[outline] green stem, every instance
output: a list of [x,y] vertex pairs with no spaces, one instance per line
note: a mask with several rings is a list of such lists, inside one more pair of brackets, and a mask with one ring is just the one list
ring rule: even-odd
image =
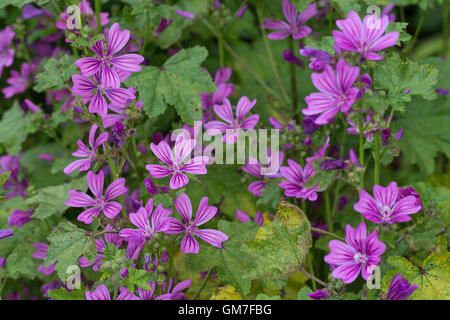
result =
[[[292,63],[289,63],[290,69],[291,90],[292,100],[292,106],[294,114],[295,116],[297,113],[297,100],[298,102],[297,93],[297,88],[296,69],[296,65]],[[290,36],[289,39],[289,46],[291,51],[294,52],[294,44],[293,40]]]
[[312,227],[311,226],[311,230],[316,232],[331,236],[342,241],[345,241],[345,239],[335,234],[318,228]]
[[[261,23],[260,22],[260,28],[263,38],[265,49],[275,77],[285,102],[289,102],[290,100],[287,94],[286,90],[284,86],[277,68],[269,42],[266,34],[266,30],[263,28]],[[257,10],[258,14],[258,17],[260,21],[261,22],[262,18],[262,16],[259,9]]]
[[374,180],[374,184],[377,185],[379,184],[380,174],[380,131],[377,131],[375,134],[375,161]]
[[327,284],[321,280],[316,277],[312,274],[307,271],[302,267],[300,267],[300,271],[304,274],[309,278],[320,284],[324,287],[327,287]]
[[333,230],[333,223],[331,217],[330,197],[330,195],[329,188],[327,188],[324,193],[325,202],[326,216],[326,220],[328,227],[328,229],[332,234]]
[[312,256],[310,251],[308,251],[307,255],[308,265],[309,271],[312,277],[310,277],[310,278],[312,282],[312,286],[314,291],[318,290],[317,289],[316,279],[313,266],[312,260]]
[[95,8],[97,24],[98,33],[101,34],[102,32],[101,20],[100,16],[101,10],[101,5],[100,0],[95,0]]
[[143,181],[142,172],[140,169],[140,167],[138,165],[137,150],[136,143],[134,135],[131,140],[131,158],[133,162],[135,168],[139,181]]
[[[359,160],[362,167],[364,167],[364,138],[363,119],[363,114],[361,110],[360,112],[359,125]],[[364,188],[364,171],[361,175],[360,180],[360,189],[363,190]]]
[[204,279],[199,288],[193,297],[192,300],[197,300],[200,295],[201,292],[204,288],[206,284],[209,279],[212,272],[214,268],[214,267],[210,269]]
[[423,11],[421,11],[419,21],[413,37],[408,48],[407,54],[409,55],[412,51],[419,35],[425,18],[425,15]]
[[442,55],[447,58],[448,44],[449,24],[448,25],[450,6],[450,1],[448,0],[444,0],[443,9],[443,28],[442,32],[443,36],[443,50]]
[[224,68],[225,64],[224,59],[224,51],[223,40],[223,36],[221,30],[218,30],[218,39],[217,37],[218,42],[219,58],[220,64],[220,68]]
[[[225,40],[222,40],[223,44],[226,50],[236,59],[259,84],[271,95],[278,98],[276,93],[262,80],[246,62],[242,60],[242,59],[232,48]],[[206,19],[202,19],[202,21],[207,27],[213,35],[217,37],[217,33],[215,29],[213,27]]]

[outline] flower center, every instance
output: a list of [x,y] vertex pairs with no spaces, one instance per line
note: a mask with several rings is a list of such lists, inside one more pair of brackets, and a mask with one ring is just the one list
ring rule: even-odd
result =
[[381,207],[381,214],[383,221],[387,221],[390,220],[390,215],[391,217],[392,212],[391,208],[386,205],[384,205],[382,209]]
[[359,253],[359,252],[354,255],[354,260],[355,262],[365,264],[368,260],[367,256],[365,256],[367,255],[363,253]]

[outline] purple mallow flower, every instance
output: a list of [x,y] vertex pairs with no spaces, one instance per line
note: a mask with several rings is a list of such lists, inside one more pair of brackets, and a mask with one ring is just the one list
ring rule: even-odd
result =
[[190,20],[194,20],[195,16],[195,14],[191,12],[187,11],[177,10],[175,10],[175,13],[185,18]]
[[287,0],[283,0],[283,6],[282,4],[283,11],[286,21],[276,21],[272,19],[265,19],[265,22],[262,26],[267,29],[277,31],[268,34],[268,39],[278,40],[283,39],[289,36],[296,40],[303,38],[309,35],[313,30],[309,27],[303,25],[316,14],[317,14],[316,3],[312,3],[306,8],[304,12],[298,13],[294,4]]
[[99,147],[104,145],[108,138],[108,132],[101,133],[95,140],[95,134],[98,128],[98,124],[93,124],[91,127],[89,137],[89,144],[92,149],[88,149],[84,143],[80,140],[77,141],[78,146],[78,150],[71,155],[78,157],[83,157],[83,159],[76,160],[64,168],[64,173],[69,175],[77,169],[81,172],[90,169],[93,160],[96,158],[97,150]]
[[410,215],[419,212],[422,208],[420,204],[418,204],[415,195],[409,195],[399,198],[399,191],[396,182],[391,182],[386,188],[376,184],[373,189],[374,197],[373,197],[364,190],[360,190],[360,197],[359,202],[355,203],[354,206],[355,211],[359,212],[367,219],[375,223],[386,223],[391,224],[397,222],[403,222],[411,220]]
[[15,35],[15,33],[12,28],[11,26],[7,26],[5,29],[0,31],[0,79],[2,75],[3,68],[11,66],[14,60],[14,51],[13,49],[9,49],[9,47]]
[[332,276],[338,279],[342,279],[344,283],[352,283],[358,276],[361,271],[363,279],[368,280],[371,276],[374,268],[380,261],[380,257],[384,252],[386,247],[378,238],[377,231],[375,230],[367,236],[367,231],[365,223],[360,223],[358,227],[354,229],[349,225],[346,226],[346,230],[345,243],[338,240],[331,240],[329,243],[330,253],[324,257],[324,261],[331,265],[337,266],[332,272]]
[[104,178],[104,172],[101,170],[97,175],[90,170],[87,175],[87,181],[89,188],[95,197],[95,200],[84,192],[78,191],[73,189],[69,191],[70,199],[65,202],[66,205],[70,207],[88,207],[88,209],[82,212],[77,219],[87,224],[91,224],[94,216],[98,216],[99,212],[103,212],[105,216],[111,219],[115,218],[122,208],[121,204],[111,200],[121,195],[125,194],[128,190],[125,186],[125,179],[121,178],[114,180],[108,187],[104,195],[103,196]]
[[10,154],[0,157],[0,173],[11,172],[10,176],[4,184],[2,188],[9,191],[5,196],[6,200],[15,197],[26,197],[27,195],[26,190],[28,186],[28,181],[24,180],[20,181],[19,178],[19,170],[20,168],[19,161],[23,153],[18,153],[20,154],[16,157]]
[[14,231],[10,229],[0,229],[0,240],[3,239],[11,237],[14,235]]
[[306,295],[313,299],[318,300],[330,298],[331,294],[327,289],[319,289],[314,292],[310,293],[309,293]]
[[418,287],[418,285],[417,284],[411,285],[408,280],[404,278],[401,274],[402,273],[398,273],[392,280],[389,286],[387,297],[388,300],[405,300],[409,298],[412,294]]
[[[251,221],[251,218],[244,212],[238,209],[237,208],[235,217],[240,221],[244,223]],[[254,219],[261,227],[264,226],[264,216],[262,212],[260,211],[259,210],[256,214]]]
[[309,68],[315,71],[323,71],[326,65],[331,65],[333,60],[333,56],[328,53],[324,51],[318,49],[314,49],[309,47],[307,47],[303,49],[300,49],[300,55],[304,56],[305,57],[311,57]]
[[188,184],[189,180],[187,176],[183,173],[200,174],[207,174],[206,164],[208,160],[208,157],[202,156],[195,157],[186,162],[185,161],[190,155],[195,146],[195,140],[190,139],[186,139],[183,135],[179,135],[176,140],[173,150],[172,151],[167,141],[162,141],[157,145],[151,143],[150,147],[154,154],[163,162],[169,166],[165,166],[153,164],[145,165],[150,174],[154,178],[160,178],[173,175],[170,181],[170,189],[178,189]]
[[249,5],[245,4],[241,6],[236,12],[236,17],[238,18],[242,18],[245,13],[248,6]]
[[157,28],[154,32],[155,37],[156,36],[159,36],[166,28],[172,24],[174,20],[172,19],[168,20],[164,17],[162,17],[161,21]]
[[449,92],[450,91],[442,88],[437,88],[436,91],[436,93],[440,95],[447,96]]
[[266,184],[263,177],[272,178],[280,178],[279,169],[284,159],[284,153],[280,151],[272,155],[270,148],[267,153],[267,167],[263,166],[258,160],[252,157],[248,157],[247,164],[242,167],[245,172],[250,174],[258,178],[259,180],[252,182],[248,187],[248,191],[259,197],[263,196],[261,192],[264,188]]
[[220,231],[212,229],[198,229],[198,227],[212,219],[216,214],[217,208],[213,206],[209,206],[207,197],[202,198],[199,205],[195,218],[192,222],[192,205],[190,199],[186,194],[183,193],[176,197],[174,203],[176,209],[183,219],[184,223],[174,218],[169,217],[170,221],[170,225],[166,233],[172,234],[185,233],[185,235],[181,243],[181,251],[184,253],[199,253],[199,245],[194,235],[214,246],[218,248],[222,248],[222,242],[227,241],[228,237],[226,234]]
[[105,52],[104,44],[103,41],[96,42],[91,49],[96,55],[96,57],[87,57],[79,59],[74,63],[80,68],[83,76],[91,76],[99,72],[98,78],[101,79],[102,85],[107,88],[119,88],[121,82],[119,73],[124,72],[126,73],[137,72],[141,70],[139,64],[143,62],[144,58],[137,54],[126,54],[117,56],[118,52],[124,48],[130,37],[130,32],[126,30],[121,31],[118,23],[114,23],[108,32],[107,51]]
[[286,50],[284,51],[283,52],[283,56],[284,60],[290,63],[296,64],[297,66],[302,67],[304,66],[303,60],[302,62],[298,57],[294,56],[296,55],[290,50]]
[[[44,243],[34,243],[33,246],[35,248],[35,252],[33,253],[32,257],[36,259],[42,259],[42,260],[46,259],[47,253],[49,246],[48,244]],[[51,275],[55,270],[55,265],[56,267],[57,262],[54,263],[47,267],[45,267],[43,262],[38,268],[38,271],[47,276]]]
[[415,189],[410,186],[409,186],[405,188],[399,188],[398,193],[398,200],[400,200],[408,196],[414,196],[416,199],[416,205],[421,206],[422,206],[422,203],[420,195],[417,193]]
[[85,98],[87,103],[89,100],[89,113],[97,113],[103,117],[107,115],[108,105],[107,101],[103,95],[105,95],[110,101],[114,105],[124,108],[129,100],[132,100],[136,98],[128,89],[120,88],[120,82],[117,87],[108,88],[104,85],[105,83],[100,79],[100,75],[96,73],[93,80],[85,76],[76,74],[71,77],[74,84],[71,91],[76,95]]
[[312,93],[304,99],[309,106],[301,111],[306,115],[314,115],[321,114],[315,121],[315,124],[319,125],[328,124],[335,115],[340,111],[347,114],[358,95],[359,89],[352,86],[356,80],[359,74],[359,67],[350,67],[344,60],[340,60],[336,65],[336,75],[330,65],[326,65],[323,73],[314,73],[311,75],[312,81],[316,88],[319,89],[320,93]]
[[[86,291],[85,296],[86,296],[86,300],[111,300],[111,297],[109,292],[107,288],[104,284],[100,284],[94,291]],[[137,296],[132,293],[125,287],[121,287],[119,290],[119,294],[116,299],[117,300],[140,300]]]
[[374,52],[386,49],[395,45],[399,37],[399,32],[391,32],[384,34],[389,22],[389,17],[385,15],[378,19],[375,14],[366,15],[363,21],[355,11],[350,11],[345,20],[337,20],[336,24],[342,32],[334,30],[332,33],[338,47],[343,50],[356,52],[362,55],[368,60],[379,60],[383,59],[383,56]]
[[138,256],[141,249],[148,240],[150,240],[153,235],[159,232],[166,232],[170,224],[168,217],[172,210],[163,208],[162,204],[159,204],[153,211],[153,199],[150,199],[145,206],[138,209],[136,213],[130,213],[129,217],[132,224],[139,228],[138,229],[126,228],[120,231],[119,235],[128,242],[132,242],[131,246],[133,247],[133,259],[137,259]]
[[14,70],[11,71],[11,75],[7,82],[10,86],[3,88],[2,90],[5,99],[9,99],[16,94],[24,92],[27,88],[29,83],[29,79],[32,72],[36,69],[36,65],[28,63],[22,63],[20,73]]
[[307,199],[311,201],[315,201],[318,197],[316,192],[319,186],[317,185],[309,189],[305,187],[306,182],[315,174],[314,168],[312,166],[309,161],[302,169],[301,165],[290,159],[288,159],[288,167],[281,167],[280,170],[281,175],[287,180],[280,183],[279,186],[284,189],[284,194],[288,197],[294,197],[298,198]]
[[12,216],[8,217],[8,226],[14,226],[21,227],[28,222],[32,220],[31,216],[33,212],[33,208],[30,208],[26,210],[28,211],[18,210],[14,210],[11,215]]
[[259,115],[255,114],[244,119],[256,103],[256,99],[250,101],[246,96],[240,98],[236,107],[236,120],[234,117],[233,110],[229,100],[228,99],[224,99],[223,105],[214,105],[213,108],[216,115],[222,119],[225,123],[221,121],[212,121],[205,123],[204,127],[207,131],[207,135],[215,135],[219,133],[225,133],[223,141],[229,144],[235,144],[238,138],[241,130],[248,130],[254,128],[259,120]]
[[[97,18],[92,9],[88,0],[84,0],[80,3],[79,7],[82,18],[85,24],[87,21],[87,25],[92,28],[97,28]],[[60,19],[56,23],[56,27],[61,30],[65,30],[67,27],[67,22],[72,17],[68,13],[64,12],[60,14]],[[108,20],[109,13],[105,12],[100,12],[100,20],[101,26],[106,26],[109,22],[109,18]]]
[[348,168],[348,164],[345,161],[337,159],[324,159],[320,164],[320,169],[325,171],[334,170],[345,170]]

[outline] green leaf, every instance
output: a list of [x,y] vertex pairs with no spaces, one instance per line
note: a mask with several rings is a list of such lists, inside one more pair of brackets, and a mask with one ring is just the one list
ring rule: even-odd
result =
[[195,255],[189,255],[187,258],[187,264],[192,270],[199,271],[204,271],[213,268],[217,271],[218,277],[220,280],[231,285],[237,289],[241,294],[246,295],[250,292],[251,284],[251,279],[244,279],[243,275],[246,273],[253,261],[252,257],[247,254],[241,249],[244,242],[254,237],[259,227],[258,223],[252,222],[242,223],[237,221],[231,222],[220,220],[218,223],[218,229],[224,232],[230,238],[223,244],[223,248],[219,249],[208,244],[207,245],[201,244],[199,254]]
[[269,181],[265,186],[263,190],[261,191],[262,195],[257,201],[256,204],[259,205],[266,206],[269,211],[277,208],[278,205],[283,197],[277,181]]
[[31,122],[31,114],[24,114],[17,101],[15,101],[13,106],[3,114],[3,117],[0,123],[0,142],[5,148],[7,152],[17,156],[22,148],[22,143],[26,140],[28,133],[34,133],[37,128],[34,128]]
[[411,39],[411,35],[406,32],[407,27],[408,23],[404,22],[390,22],[385,32],[388,33],[394,31],[399,32],[399,38],[397,41],[396,45],[401,45],[401,42],[406,42],[410,40]]
[[294,4],[295,4],[297,11],[302,12],[308,7],[308,5],[312,3],[314,1],[312,0],[294,0],[290,1]]
[[201,64],[207,58],[208,52],[204,47],[196,47],[182,50],[178,53],[167,60],[162,67],[144,67],[141,72],[133,74],[126,82],[127,86],[137,87],[140,95],[139,99],[143,101],[144,109],[149,117],[153,118],[164,113],[168,105],[173,105],[183,121],[192,125],[194,121],[200,119],[202,113],[201,108],[201,100],[199,94],[203,92],[211,92],[215,90],[215,86],[210,75],[206,72],[202,71]]
[[15,279],[17,279],[22,276],[32,279],[35,277],[38,265],[39,265],[38,260],[34,259],[32,255],[35,251],[34,247],[28,243],[20,243],[14,250],[7,258],[6,263],[8,277]]
[[277,295],[270,297],[268,295],[261,293],[259,294],[255,297],[255,300],[281,300],[281,299],[280,295]]
[[254,239],[246,242],[243,246],[243,250],[252,256],[255,261],[253,267],[242,277],[250,279],[264,278],[273,279],[285,278],[297,270],[303,262],[307,252],[311,245],[311,237],[310,224],[308,220],[301,209],[283,200],[278,207],[278,211],[273,221],[265,220],[264,226],[259,229]]
[[19,8],[22,8],[24,5],[32,3],[36,1],[37,0],[4,0],[0,1],[0,9],[1,9],[9,5],[15,6]]
[[45,219],[50,217],[56,214],[61,214],[65,212],[68,208],[64,202],[69,200],[69,190],[74,189],[85,191],[87,189],[87,185],[85,176],[62,185],[48,187],[38,190],[38,193],[34,196],[26,200],[25,203],[27,205],[38,205],[33,215],[34,218]]
[[402,128],[406,131],[399,143],[406,158],[410,163],[416,164],[420,167],[421,171],[428,175],[432,174],[435,167],[435,163],[434,159],[438,152],[443,152],[450,158],[450,99],[447,97],[441,97],[433,102],[428,102],[422,99],[418,99],[412,103],[408,104],[405,113],[392,123],[394,132]]
[[435,86],[438,80],[439,70],[433,66],[426,64],[420,64],[412,60],[403,61],[396,52],[387,56],[380,62],[374,73],[374,87],[379,90],[385,89],[388,93],[387,97],[387,101],[394,109],[404,112],[404,102],[410,102],[413,95],[420,96],[427,100],[432,100],[436,98]]
[[145,290],[151,290],[151,288],[148,282],[155,281],[156,275],[156,273],[149,273],[148,271],[144,270],[140,270],[132,268],[129,269],[129,274],[126,281],[127,283],[127,287],[131,293],[135,291],[135,286],[139,287]]
[[79,228],[73,224],[67,221],[60,223],[48,237],[50,244],[45,261],[45,266],[48,266],[57,261],[56,270],[61,280],[65,281],[71,275],[67,273],[67,267],[74,265],[78,265],[78,259],[82,256],[89,250],[91,246],[95,246],[95,242],[88,238],[87,231]]
[[55,289],[51,291],[48,291],[48,296],[53,299],[56,300],[85,300],[85,290],[79,289],[72,289],[72,292],[70,293],[64,288],[58,288],[60,289]]
[[417,284],[418,287],[411,296],[411,299],[416,300],[450,300],[450,291],[447,289],[450,288],[450,254],[448,251],[441,254],[433,252],[424,260],[421,266],[416,266],[414,265],[403,257],[396,256],[392,256],[387,259],[387,262],[394,267],[394,272],[389,272],[383,279],[385,286],[392,280],[393,276],[399,272],[412,284]]
[[298,293],[297,298],[297,300],[313,300],[312,298],[307,295],[308,294],[314,292],[306,285],[302,287]]
[[49,58],[45,63],[43,67],[43,71],[36,75],[36,83],[33,88],[36,92],[42,92],[50,89],[53,90],[60,90],[64,88],[66,83],[77,70],[77,68],[74,63],[76,59],[75,57],[68,55],[63,55],[60,59],[56,58]]
[[359,0],[342,0],[336,1],[338,0],[332,0],[334,6],[337,6],[340,10],[340,12],[344,15],[343,18],[345,18],[349,12],[353,10],[354,11],[358,13],[359,13],[361,9],[361,5]]

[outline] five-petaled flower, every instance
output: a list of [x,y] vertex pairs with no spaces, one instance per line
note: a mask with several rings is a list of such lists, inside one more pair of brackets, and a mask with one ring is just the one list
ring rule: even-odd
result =
[[397,222],[403,222],[411,220],[410,215],[419,212],[422,207],[417,201],[415,195],[408,195],[399,199],[399,190],[396,182],[391,182],[386,188],[376,184],[373,188],[374,198],[364,190],[360,190],[360,197],[359,202],[355,203],[354,207],[355,211],[359,212],[367,219],[375,223],[386,223],[391,224]]
[[207,174],[206,164],[209,158],[205,156],[194,157],[185,163],[186,158],[190,155],[195,146],[195,140],[191,139],[186,139],[183,135],[179,135],[176,140],[173,150],[170,147],[166,141],[162,141],[157,145],[151,143],[150,147],[154,154],[163,162],[169,166],[169,167],[153,164],[146,165],[146,168],[150,173],[153,178],[161,178],[172,174],[173,175],[170,181],[170,189],[178,189],[188,184],[189,180],[187,176],[183,173],[200,174]]
[[170,224],[168,217],[172,211],[171,209],[165,209],[160,203],[153,211],[153,199],[150,199],[145,206],[138,209],[136,213],[130,213],[129,217],[132,224],[139,228],[137,229],[129,228],[125,228],[120,231],[119,235],[131,244],[134,248],[133,256],[137,258],[140,251],[148,239],[149,240],[155,234],[159,232],[165,232],[168,228]]
[[309,106],[301,111],[306,115],[312,115],[321,114],[314,122],[318,125],[328,124],[335,115],[340,111],[347,114],[357,97],[359,89],[352,86],[356,80],[359,74],[359,67],[353,67],[348,65],[344,60],[340,60],[336,66],[336,75],[330,65],[325,65],[323,73],[314,73],[311,75],[312,81],[316,88],[319,89],[320,93],[312,93],[304,99]]
[[116,106],[124,108],[129,100],[132,100],[136,98],[128,89],[116,87],[109,88],[105,87],[98,73],[93,75],[94,80],[82,75],[77,74],[72,76],[72,80],[74,84],[72,88],[73,93],[86,99],[86,103],[89,102],[89,113],[97,113],[104,118],[107,114],[108,106],[107,100],[104,98],[103,93],[108,98],[110,102]]
[[256,99],[250,101],[246,96],[240,98],[236,107],[236,120],[234,117],[233,110],[229,100],[225,98],[222,105],[213,105],[214,112],[227,123],[220,121],[212,121],[205,123],[204,127],[207,131],[207,135],[215,135],[219,133],[225,133],[223,141],[229,144],[235,144],[238,138],[241,130],[248,130],[254,128],[259,120],[259,115],[255,114],[244,119],[256,103]]
[[83,159],[76,160],[64,168],[64,173],[69,175],[77,169],[81,172],[90,169],[92,161],[95,159],[97,150],[99,147],[104,145],[108,138],[109,134],[106,132],[101,133],[95,140],[95,134],[98,128],[98,124],[93,124],[91,127],[89,137],[89,144],[91,149],[87,148],[85,144],[81,140],[77,140],[78,150],[72,153],[73,156],[78,157],[83,157]]
[[171,234],[186,233],[181,243],[181,251],[184,253],[199,253],[199,245],[194,235],[216,247],[222,248],[222,242],[227,241],[228,237],[226,234],[220,231],[212,229],[198,229],[198,227],[212,219],[217,214],[217,208],[213,206],[209,206],[207,197],[202,198],[199,205],[195,218],[192,222],[192,205],[190,199],[186,194],[183,193],[175,198],[174,205],[177,210],[185,222],[183,223],[174,218],[170,217],[170,225],[166,232],[166,233]]
[[90,170],[87,174],[87,183],[89,188],[95,197],[95,200],[90,196],[83,192],[79,191],[73,189],[69,191],[70,199],[65,202],[66,205],[70,207],[87,207],[88,209],[82,212],[78,217],[78,221],[84,222],[86,224],[92,223],[94,216],[98,216],[100,212],[110,219],[115,218],[122,208],[121,204],[111,200],[121,195],[125,194],[128,190],[125,186],[125,178],[119,178],[113,181],[108,187],[103,196],[104,178],[104,173],[101,169],[97,175]]
[[399,37],[399,32],[394,31],[384,34],[389,24],[389,19],[388,15],[384,15],[379,18],[375,14],[365,15],[363,22],[355,11],[350,11],[345,20],[336,20],[336,24],[342,32],[336,30],[332,32],[334,38],[338,47],[343,50],[356,52],[362,55],[368,60],[379,60],[383,59],[383,56],[373,52],[380,51],[395,45]]
[[344,283],[352,283],[358,276],[360,272],[365,280],[369,279],[372,275],[373,269],[381,261],[379,256],[384,253],[386,246],[378,238],[377,231],[375,230],[367,236],[367,231],[365,223],[360,223],[358,227],[354,229],[349,225],[346,226],[346,230],[345,243],[339,240],[331,240],[329,243],[330,253],[324,257],[324,261],[331,265],[338,266],[331,272],[334,278],[342,279]]
[[124,48],[130,38],[130,34],[129,30],[125,30],[121,31],[118,23],[114,23],[109,30],[107,38],[107,50],[105,51],[103,40],[97,42],[92,46],[91,50],[96,53],[96,57],[85,57],[75,61],[76,66],[80,68],[83,76],[91,76],[99,72],[99,77],[104,87],[109,88],[119,88],[121,80],[119,73],[122,72],[128,73],[141,71],[139,64],[143,62],[144,58],[137,54],[126,54],[117,56],[118,52]]
[[268,36],[269,39],[278,40],[283,39],[289,36],[296,40],[303,38],[307,36],[312,32],[311,28],[304,25],[307,21],[317,14],[316,3],[312,3],[306,8],[304,12],[298,13],[294,4],[287,0],[283,0],[283,4],[282,6],[284,15],[287,21],[276,21],[272,19],[266,19],[264,24],[262,26],[267,29],[272,30],[276,30],[276,32],[270,33]]

